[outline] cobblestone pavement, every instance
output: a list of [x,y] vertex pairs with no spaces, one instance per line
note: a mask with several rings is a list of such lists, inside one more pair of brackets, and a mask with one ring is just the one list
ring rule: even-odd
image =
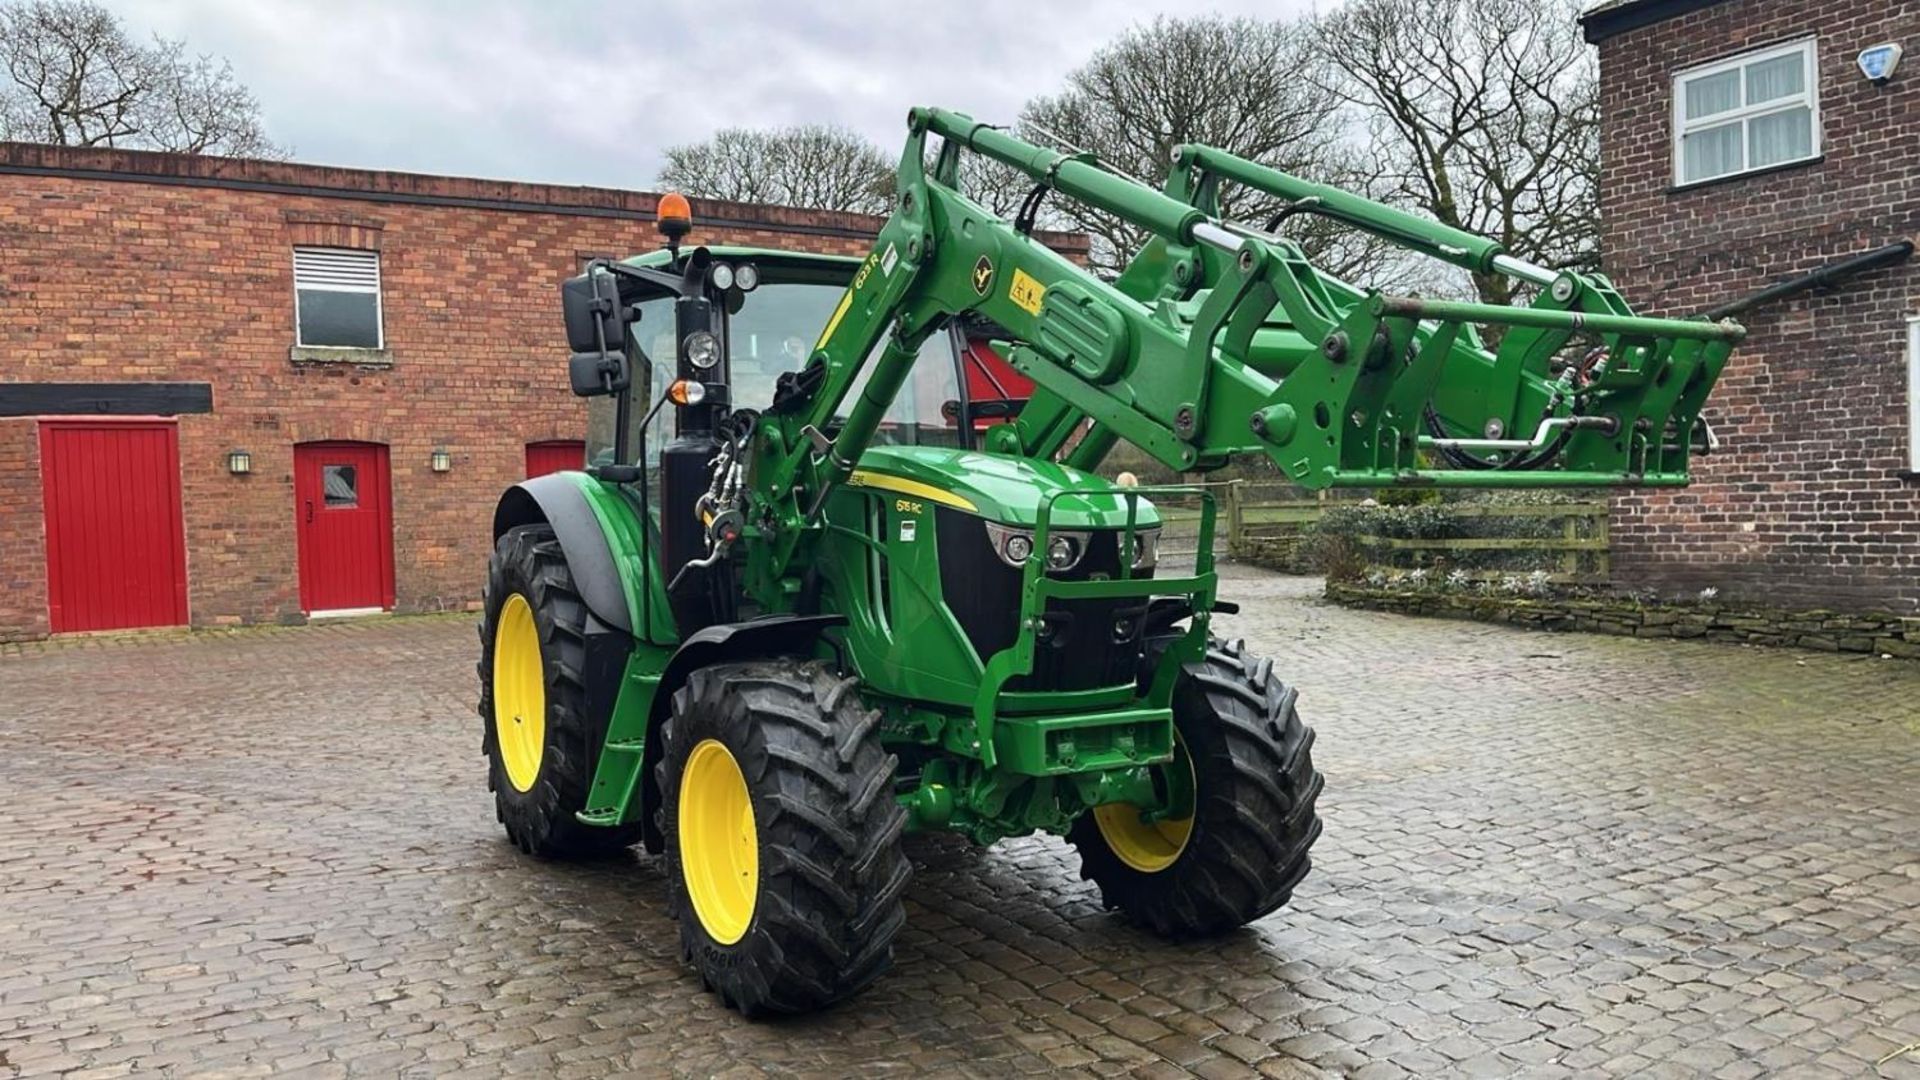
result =
[[432,617],[258,632],[55,645],[0,657],[0,733],[8,792],[0,806],[0,1074],[268,1073],[600,1075],[610,1072],[1029,1073],[1068,1069],[1148,1075],[1648,1075],[1920,1076],[1920,1051],[1875,1063],[1920,1039],[1920,665],[1694,644],[1539,634],[1322,607],[1308,582],[1237,571],[1226,592],[1247,610],[1223,625],[1275,655],[1301,688],[1327,781],[1316,867],[1290,908],[1224,940],[1181,948],[1156,941],[1104,914],[1062,843],[1036,838],[981,852],[943,838],[913,839],[917,876],[894,971],[856,1002],[808,1020],[752,1025],[721,1009],[679,965],[658,865],[639,856],[585,865],[537,864],[512,852],[495,829],[477,750],[470,620]]

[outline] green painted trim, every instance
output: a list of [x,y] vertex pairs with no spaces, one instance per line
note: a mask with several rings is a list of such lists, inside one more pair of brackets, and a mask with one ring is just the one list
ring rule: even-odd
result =
[[608,729],[587,798],[587,807],[577,817],[588,825],[613,826],[641,820],[641,801],[634,798],[653,763],[646,759],[645,753],[660,676],[673,651],[639,644],[629,658],[613,708]]
[[[677,644],[679,635],[673,623],[663,580],[645,555],[643,512],[635,495],[619,485],[604,483],[584,473],[570,472],[592,509],[606,539],[616,567],[636,636],[658,644]],[[646,605],[642,603],[643,592],[648,594]]]

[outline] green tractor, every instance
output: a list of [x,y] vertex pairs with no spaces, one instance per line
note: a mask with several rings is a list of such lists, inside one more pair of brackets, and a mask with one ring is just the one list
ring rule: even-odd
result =
[[[1182,147],[1164,191],[945,110],[915,109],[898,173],[896,207],[865,259],[680,244],[692,225],[685,199],[661,200],[662,252],[593,265],[562,287],[573,391],[590,398],[588,467],[516,484],[496,506],[479,665],[484,744],[498,815],[514,845],[537,857],[567,857],[640,845],[662,855],[685,958],[725,1003],[749,1015],[808,1012],[861,990],[889,966],[909,876],[903,833],[950,829],[982,844],[1041,830],[1067,838],[1107,906],[1169,938],[1217,934],[1280,909],[1308,872],[1322,784],[1293,692],[1273,663],[1209,632],[1217,611],[1212,488],[1119,486],[1095,471],[1120,439],[1184,474],[1260,453],[1305,487],[1683,485],[1701,404],[1742,331],[1734,323],[1636,318],[1603,277],[1533,267],[1487,241],[1200,146]],[[1280,232],[1223,219],[1217,196],[1225,184],[1244,184],[1469,270],[1513,274],[1538,290],[1528,307],[1498,307],[1369,294],[1316,271]],[[1102,280],[1032,237],[1033,211],[1050,192],[1086,201],[1155,235],[1117,280]],[[1027,209],[1009,223],[967,198],[957,180],[963,153],[983,154],[1034,178]],[[1188,567],[1160,563],[1158,497],[1200,506],[1198,553]],[[1504,329],[1492,348],[1474,324]]]

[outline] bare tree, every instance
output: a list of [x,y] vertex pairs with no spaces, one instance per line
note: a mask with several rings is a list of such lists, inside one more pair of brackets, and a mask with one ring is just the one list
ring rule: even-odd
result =
[[[1156,186],[1165,181],[1175,148],[1189,142],[1207,143],[1260,163],[1322,182],[1349,184],[1355,172],[1350,149],[1342,145],[1337,122],[1340,102],[1308,73],[1320,61],[1309,27],[1299,23],[1206,16],[1184,19],[1161,18],[1120,35],[1069,76],[1064,91],[1029,102],[1020,115],[1019,132],[1033,142],[1092,152],[1110,167]],[[1148,237],[1145,231],[1109,214],[1061,198],[1047,223],[1088,232],[1093,237],[1093,264],[1103,272],[1116,273]],[[1365,276],[1375,263],[1377,248],[1365,239],[1308,218],[1296,219],[1297,239],[1314,259],[1337,274]],[[1232,218],[1263,226],[1282,204],[1269,196],[1228,185],[1221,193],[1222,212]]]
[[0,87],[0,138],[78,146],[106,146],[281,159],[287,152],[266,137],[255,98],[236,80],[229,63],[187,53],[183,42],[156,37],[151,45],[140,45],[110,11],[86,0],[24,0],[0,5],[0,62],[7,79]]
[[[1517,256],[1557,268],[1593,267],[1598,259],[1598,83],[1591,51],[1579,38],[1574,0],[1356,0],[1320,20],[1318,35],[1324,63],[1315,70],[1364,118],[1378,172],[1374,188],[1382,198],[1426,213],[1444,224],[1495,238]],[[1486,303],[1509,303],[1515,284],[1503,276],[1473,275],[1473,288]]]
[[895,170],[892,161],[874,144],[847,129],[822,125],[806,125],[774,130],[734,128],[720,131],[705,142],[669,147],[665,152],[666,162],[656,181],[658,186],[691,195],[758,203],[881,214],[889,210]]

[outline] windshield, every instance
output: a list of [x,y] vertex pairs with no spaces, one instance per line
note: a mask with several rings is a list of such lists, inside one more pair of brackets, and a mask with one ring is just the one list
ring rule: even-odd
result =
[[767,284],[748,294],[740,311],[728,320],[728,342],[731,362],[732,398],[735,405],[763,409],[771,403],[776,379],[780,373],[799,369],[813,349],[845,289],[839,284]]
[[[877,445],[963,446],[958,423],[958,375],[949,334],[942,329],[923,340],[908,378],[891,402],[872,440]],[[837,418],[843,420],[862,392],[880,352],[888,345],[885,337],[874,348],[838,410]]]

